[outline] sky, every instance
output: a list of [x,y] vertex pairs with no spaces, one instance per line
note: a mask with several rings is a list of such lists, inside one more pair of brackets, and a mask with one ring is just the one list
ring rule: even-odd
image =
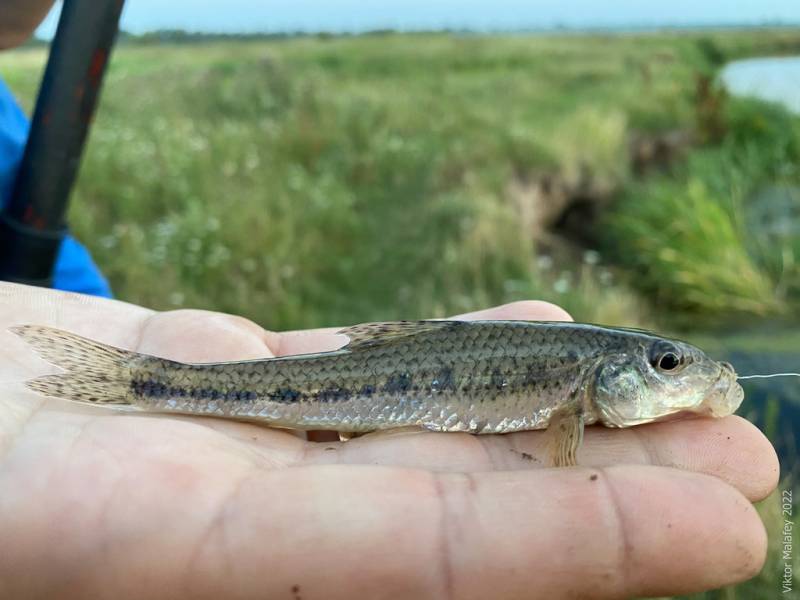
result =
[[[122,19],[122,29],[137,33],[158,29],[182,29],[194,31],[231,32],[265,32],[304,31],[356,32],[377,29],[440,29],[509,30],[542,29],[564,26],[573,28],[727,24],[800,23],[800,0],[497,0],[137,0],[127,0]],[[41,37],[52,37],[57,19],[58,4],[38,32]]]

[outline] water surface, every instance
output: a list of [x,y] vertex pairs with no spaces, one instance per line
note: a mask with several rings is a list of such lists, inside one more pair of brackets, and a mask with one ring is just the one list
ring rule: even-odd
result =
[[735,95],[754,97],[763,100],[780,103],[792,111],[800,114],[800,57],[774,57],[750,59],[732,62],[725,67],[721,74],[722,81],[729,92]]

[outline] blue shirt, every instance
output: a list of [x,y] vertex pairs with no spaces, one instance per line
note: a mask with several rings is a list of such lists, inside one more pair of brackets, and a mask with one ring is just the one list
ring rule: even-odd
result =
[[[29,131],[29,121],[15,100],[7,86],[0,79],[0,206],[4,206],[11,193]],[[97,267],[86,249],[68,234],[63,240],[56,259],[53,276],[53,287],[57,289],[111,298],[110,286]]]

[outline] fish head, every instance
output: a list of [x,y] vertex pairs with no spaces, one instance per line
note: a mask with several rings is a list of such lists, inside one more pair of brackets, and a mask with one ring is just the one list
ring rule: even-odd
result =
[[594,380],[594,400],[598,418],[605,425],[611,427],[623,427],[656,421],[662,421],[692,414],[719,417],[733,414],[742,402],[744,394],[733,368],[729,363],[716,361],[707,356],[703,351],[687,343],[655,337],[637,345],[633,348],[602,360],[596,369]]

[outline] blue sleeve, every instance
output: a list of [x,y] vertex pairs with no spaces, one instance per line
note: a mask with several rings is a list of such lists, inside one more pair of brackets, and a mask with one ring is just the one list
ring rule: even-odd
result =
[[[29,129],[29,123],[27,117],[16,102],[7,86],[0,79],[0,206],[4,206],[10,196],[16,175],[22,156]],[[55,264],[53,276],[53,288],[111,298],[110,286],[93,261],[88,251],[71,236],[67,236],[62,243]]]

